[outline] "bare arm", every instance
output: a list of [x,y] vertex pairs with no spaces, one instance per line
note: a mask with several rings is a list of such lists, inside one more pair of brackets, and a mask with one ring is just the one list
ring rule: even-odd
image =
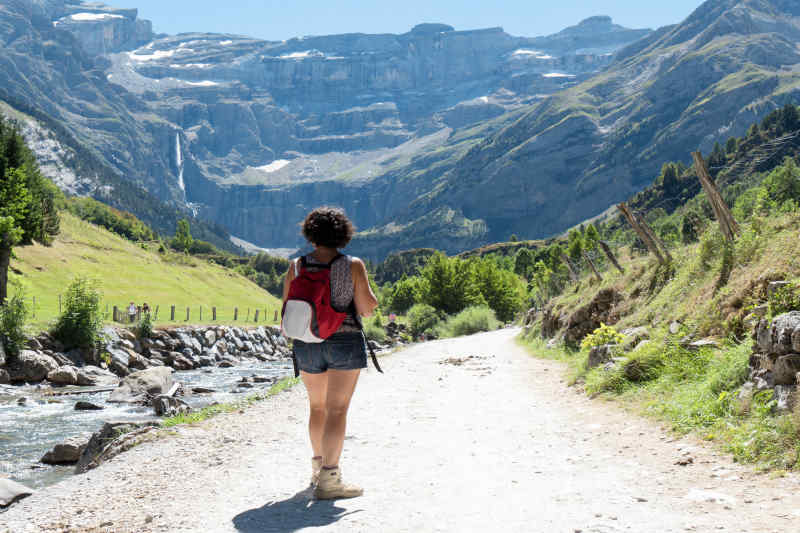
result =
[[365,265],[359,258],[353,258],[351,265],[351,269],[354,286],[354,300],[356,309],[359,315],[365,317],[371,316],[378,305],[378,301],[369,284],[368,275]]
[[295,261],[291,261],[287,272],[285,276],[283,287],[283,301],[284,303],[288,300],[289,289],[291,282],[295,276]]

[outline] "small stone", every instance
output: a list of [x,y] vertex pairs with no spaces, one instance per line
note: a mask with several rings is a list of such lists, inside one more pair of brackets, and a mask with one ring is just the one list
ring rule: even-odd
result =
[[74,409],[80,411],[103,410],[105,407],[86,401],[78,401],[75,405]]

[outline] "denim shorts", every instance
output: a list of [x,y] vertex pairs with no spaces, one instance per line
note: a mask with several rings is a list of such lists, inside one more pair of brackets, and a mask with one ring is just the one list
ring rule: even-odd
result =
[[361,332],[342,332],[333,335],[321,343],[306,343],[294,339],[294,352],[299,370],[312,374],[319,374],[331,370],[351,370],[367,368],[367,350],[364,337]]

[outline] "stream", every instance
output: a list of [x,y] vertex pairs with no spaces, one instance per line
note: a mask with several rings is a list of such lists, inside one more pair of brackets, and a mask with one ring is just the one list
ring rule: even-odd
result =
[[[6,476],[27,486],[36,489],[54,484],[73,474],[74,466],[52,466],[39,463],[40,458],[55,445],[75,436],[83,435],[87,438],[102,427],[104,421],[115,420],[146,421],[154,419],[153,408],[107,403],[109,392],[52,397],[42,393],[53,389],[37,385],[19,386],[0,386],[0,476]],[[229,402],[269,388],[271,384],[255,384],[254,388],[234,393],[237,383],[242,377],[254,375],[279,378],[292,374],[292,362],[261,362],[257,360],[244,360],[240,366],[228,368],[211,368],[173,373],[173,379],[190,387],[202,387],[214,389],[216,393],[188,395],[182,399],[195,409],[216,402]],[[87,401],[103,406],[103,411],[75,411],[74,406],[77,401]],[[20,398],[27,399],[23,405],[17,404]]]

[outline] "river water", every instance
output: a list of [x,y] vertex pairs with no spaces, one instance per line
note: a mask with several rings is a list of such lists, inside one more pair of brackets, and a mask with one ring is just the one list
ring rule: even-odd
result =
[[[88,436],[102,427],[104,421],[113,420],[144,421],[154,419],[152,408],[106,403],[109,392],[55,397],[46,397],[42,393],[44,389],[38,386],[0,386],[0,475],[4,474],[31,488],[39,488],[53,484],[73,474],[74,466],[49,466],[39,462],[40,458],[56,444],[75,436]],[[257,375],[278,378],[290,376],[292,372],[291,362],[262,362],[253,360],[236,367],[205,369],[173,373],[174,380],[192,387],[206,387],[218,391],[211,394],[196,394],[182,398],[193,407],[200,407],[215,402],[229,402],[270,387],[270,384],[254,384],[254,389],[245,389],[243,393],[235,393],[236,385],[243,376]],[[78,400],[93,402],[106,408],[99,411],[75,411],[74,406]],[[20,398],[27,399],[23,405],[18,404]]]

